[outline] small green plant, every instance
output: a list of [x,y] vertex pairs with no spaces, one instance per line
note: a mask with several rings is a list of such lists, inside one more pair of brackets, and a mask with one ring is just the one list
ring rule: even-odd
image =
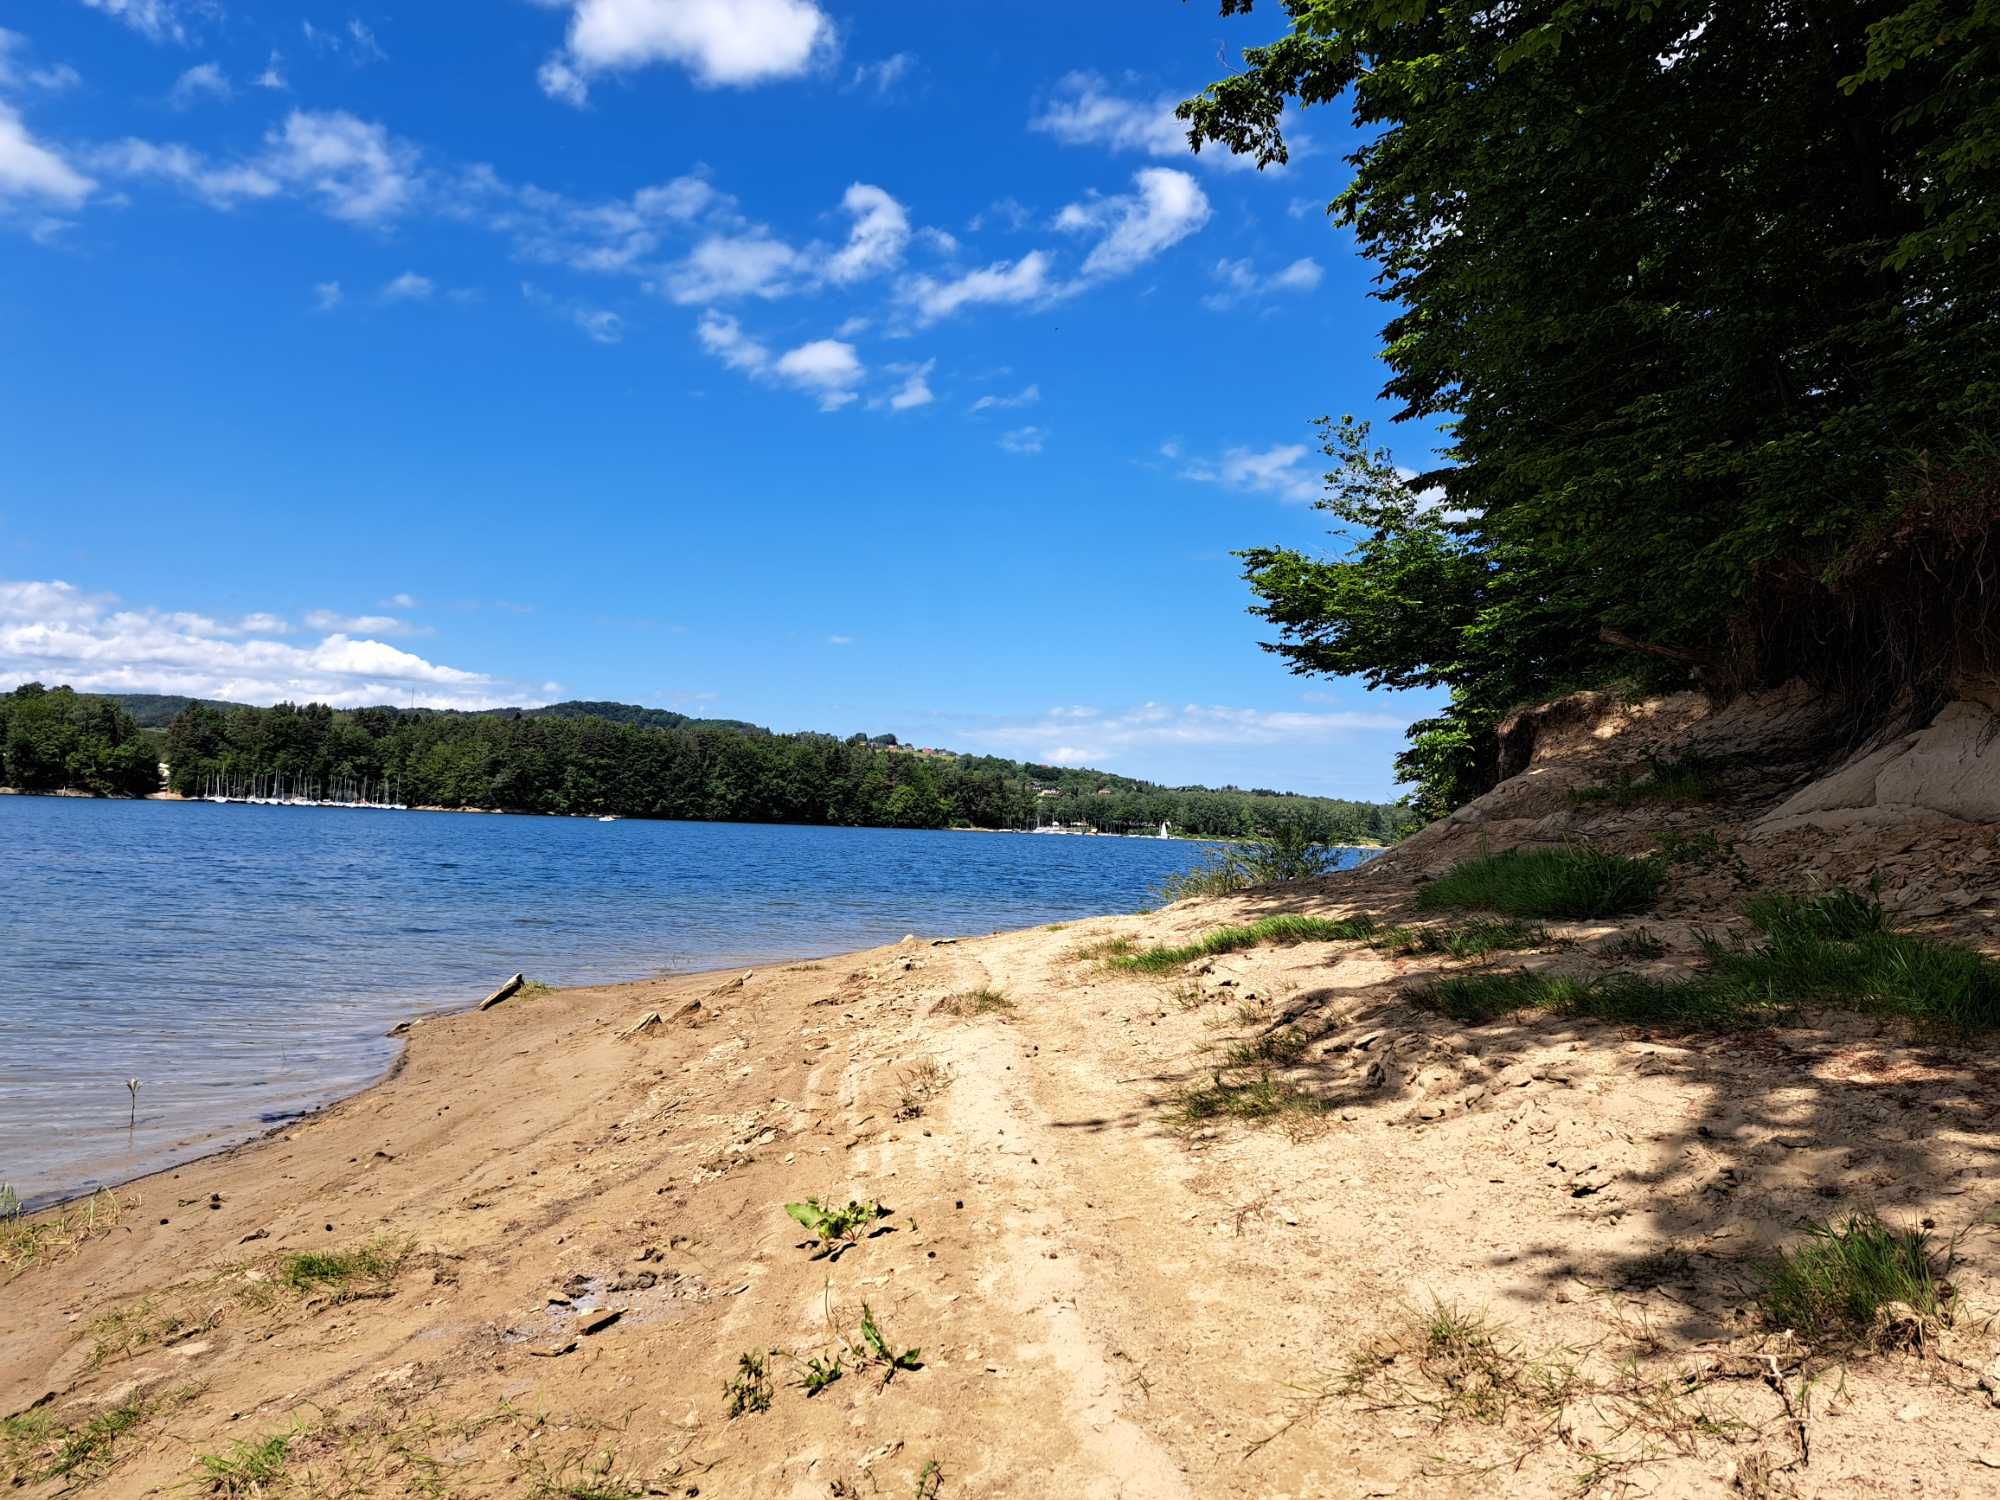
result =
[[1605,957],[1634,961],[1648,961],[1660,958],[1668,951],[1665,943],[1648,928],[1642,925],[1619,935],[1605,943],[1601,950]]
[[1173,1119],[1185,1128],[1221,1119],[1233,1119],[1249,1122],[1266,1122],[1290,1115],[1302,1117],[1324,1113],[1327,1107],[1323,1101],[1292,1084],[1263,1075],[1244,1081],[1230,1081],[1217,1071],[1209,1083],[1181,1091],[1174,1104]]
[[1478,918],[1464,923],[1418,927],[1400,926],[1383,929],[1370,939],[1371,947],[1394,956],[1441,955],[1457,959],[1475,958],[1496,951],[1516,951],[1550,946],[1555,940],[1545,928],[1509,919]]
[[1580,845],[1553,849],[1511,850],[1462,862],[1417,892],[1415,906],[1424,911],[1463,909],[1492,911],[1505,916],[1579,919],[1617,915],[1645,909],[1655,901],[1666,875],[1662,861],[1625,857]]
[[1668,760],[1649,754],[1646,761],[1648,775],[1641,781],[1630,768],[1621,770],[1610,783],[1573,790],[1569,796],[1576,802],[1606,802],[1620,806],[1649,801],[1694,802],[1709,800],[1714,794],[1717,768],[1713,762],[1697,755]]
[[737,1373],[722,1388],[727,1401],[727,1416],[733,1419],[752,1413],[761,1413],[769,1410],[773,1396],[766,1355],[762,1352],[747,1351],[739,1355]]
[[841,1378],[844,1372],[842,1357],[836,1354],[830,1357],[812,1356],[805,1360],[800,1368],[800,1377],[796,1383],[810,1399]]
[[298,1435],[297,1428],[255,1441],[237,1441],[223,1454],[200,1455],[198,1461],[208,1493],[228,1497],[249,1497],[263,1495],[284,1478],[289,1450]]
[[1155,892],[1162,905],[1196,896],[1215,896],[1264,885],[1297,882],[1330,874],[1339,868],[1338,850],[1295,821],[1283,822],[1265,838],[1249,840],[1209,851],[1201,864],[1164,880]]
[[900,1091],[897,1118],[907,1120],[921,1116],[925,1103],[944,1092],[951,1082],[951,1071],[933,1058],[922,1058],[898,1076]]
[[0,1222],[18,1218],[21,1211],[21,1202],[12,1184],[0,1183]]
[[1857,1344],[1871,1336],[1878,1312],[1891,1303],[1903,1303],[1925,1318],[1950,1321],[1955,1298],[1947,1282],[1951,1258],[1934,1255],[1928,1232],[1920,1227],[1893,1227],[1871,1212],[1860,1212],[1839,1222],[1811,1221],[1803,1225],[1804,1241],[1764,1269],[1761,1304],[1773,1326],[1790,1329],[1810,1345]]
[[13,1485],[30,1485],[63,1480],[67,1490],[99,1478],[113,1466],[113,1450],[120,1437],[145,1419],[150,1409],[143,1401],[131,1400],[100,1413],[79,1424],[59,1427],[42,1412],[30,1411],[0,1421],[0,1442],[4,1442]]
[[136,1106],[142,1084],[141,1080],[135,1077],[128,1080],[126,1085],[130,1096],[130,1110],[128,1118],[128,1131],[136,1126]]
[[280,1262],[280,1280],[298,1292],[308,1292],[324,1287],[345,1298],[387,1291],[410,1254],[412,1246],[408,1239],[382,1239],[348,1250],[293,1253]]
[[922,1369],[920,1349],[912,1347],[898,1352],[880,1329],[868,1304],[864,1301],[859,1331],[863,1342],[856,1351],[864,1361],[882,1369],[882,1384],[888,1384],[898,1371],[916,1371]]
[[1212,929],[1189,944],[1160,947],[1109,958],[1110,967],[1133,972],[1164,973],[1201,959],[1269,944],[1287,945],[1314,942],[1363,941],[1376,931],[1374,922],[1366,917],[1337,919],[1285,914],[1267,917],[1246,925]]
[[1293,1027],[1286,1027],[1238,1044],[1227,1053],[1227,1065],[1233,1067],[1292,1066],[1302,1059],[1310,1043],[1305,1033]]
[[990,988],[983,987],[950,995],[936,1007],[938,1012],[960,1017],[980,1016],[996,1012],[1006,1012],[1014,1009],[1013,1002],[1003,994]]
[[938,1500],[942,1493],[943,1471],[937,1459],[931,1458],[925,1464],[917,1477],[914,1490],[914,1500]]
[[1070,949],[1065,956],[1072,961],[1098,961],[1122,957],[1135,951],[1136,945],[1132,937],[1120,934],[1100,937],[1083,942]]
[[885,1215],[886,1211],[876,1202],[860,1203],[852,1200],[843,1208],[824,1205],[816,1198],[809,1198],[803,1202],[785,1204],[785,1212],[816,1237],[822,1248],[839,1243],[857,1243],[863,1230]]

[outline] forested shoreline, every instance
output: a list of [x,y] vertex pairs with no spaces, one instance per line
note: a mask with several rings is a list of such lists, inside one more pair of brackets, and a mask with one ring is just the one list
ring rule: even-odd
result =
[[1105,832],[1153,831],[1164,821],[1175,833],[1222,838],[1264,837],[1285,829],[1327,842],[1388,842],[1404,814],[1396,805],[1299,796],[1266,790],[1171,788],[1099,771],[909,750],[889,736],[782,734],[735,722],[700,721],[626,705],[576,704],[479,714],[286,704],[268,708],[188,702],[160,729],[145,729],[118,701],[32,684],[0,698],[0,783],[27,791],[77,790],[103,795],[140,795],[160,789],[158,763],[169,766],[169,790],[199,797],[214,783],[282,775],[289,782],[395,784],[399,800],[414,806],[596,816],[920,828],[1018,828],[1058,822]]

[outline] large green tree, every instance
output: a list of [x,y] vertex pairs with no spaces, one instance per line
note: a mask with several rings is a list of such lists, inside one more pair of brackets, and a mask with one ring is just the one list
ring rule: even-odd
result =
[[[1522,0],[1287,0],[1287,34],[1244,52],[1245,68],[1181,106],[1193,143],[1283,162],[1286,105],[1345,105],[1365,134],[1329,210],[1378,267],[1389,400],[1449,432],[1443,463],[1405,486],[1353,425],[1329,431],[1344,551],[1327,560],[1275,548],[1247,553],[1249,582],[1299,670],[1359,672],[1386,686],[1442,682],[1454,691],[1448,714],[1419,727],[1403,766],[1434,813],[1488,784],[1490,727],[1511,704],[1636,668],[1733,688],[1804,672],[1869,703],[1933,701],[1963,648],[1988,648],[1999,576],[1985,546],[1994,512],[2000,270],[2000,0]],[[1223,0],[1224,15],[1251,12],[1251,0]]]

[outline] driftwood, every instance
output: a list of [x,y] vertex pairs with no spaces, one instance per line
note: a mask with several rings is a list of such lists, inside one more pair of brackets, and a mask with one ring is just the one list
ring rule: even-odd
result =
[[516,993],[525,984],[525,975],[517,972],[491,994],[479,1003],[478,1010],[483,1011],[490,1009]]

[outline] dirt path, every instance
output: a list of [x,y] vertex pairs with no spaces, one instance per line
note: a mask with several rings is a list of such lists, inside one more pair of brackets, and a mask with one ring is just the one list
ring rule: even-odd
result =
[[[1347,943],[1258,948],[1159,978],[1114,971],[1077,950],[1105,937],[1169,941],[1253,910],[1239,901],[940,945],[921,942],[753,975],[546,994],[420,1025],[391,1080],[274,1138],[122,1189],[116,1222],[84,1236],[47,1231],[40,1258],[0,1286],[0,1451],[30,1493],[525,1496],[1312,1496],[1600,1494],[2000,1495],[2000,1411],[1973,1382],[1992,1352],[1996,1093],[1977,1059],[1897,1047],[1865,1028],[1832,1026],[1721,1047],[1550,1021],[1463,1027],[1407,1006],[1397,988],[1420,964]],[[1754,1262],[1802,1215],[1862,1201],[1960,1233],[1962,1316],[1928,1357],[1878,1358],[1813,1374],[1755,1314]],[[888,1211],[834,1255],[816,1255],[785,1203],[877,1201]],[[1188,1117],[1189,1094],[1224,1081],[1314,1103],[1261,1121]],[[839,1357],[841,1377],[811,1397],[793,1381]],[[861,1333],[864,1304],[888,1354],[921,1351],[892,1371]],[[1231,1065],[1229,1048],[1272,1048],[1256,1068]],[[1438,1307],[1464,1320],[1438,1341]]]

